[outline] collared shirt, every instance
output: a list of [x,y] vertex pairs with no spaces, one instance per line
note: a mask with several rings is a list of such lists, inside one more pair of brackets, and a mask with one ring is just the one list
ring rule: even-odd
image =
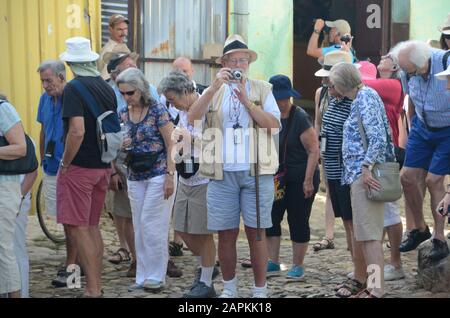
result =
[[[12,128],[21,121],[19,116],[16,110],[10,103],[6,101],[0,104],[0,136],[5,136],[11,128]],[[0,182],[19,182],[20,177],[19,175],[9,176],[0,174]]]
[[446,86],[446,81],[442,81],[435,77],[435,75],[443,71],[443,58],[445,54],[444,50],[433,49],[431,59],[430,72],[426,80],[421,76],[414,76],[409,79],[408,85],[406,85],[406,94],[409,94],[415,106],[415,111],[420,121],[429,127],[436,128],[441,128],[450,126],[450,91],[447,91]]
[[[110,77],[107,70],[107,65],[104,63],[103,58],[104,60],[104,55],[109,52],[113,52],[114,48],[119,45],[123,44],[124,43],[119,43],[110,38],[109,40],[102,49],[100,55],[100,57],[98,61],[98,68],[101,73],[102,78],[105,80],[109,79]],[[132,52],[128,49],[129,50],[125,53],[130,53]]]
[[44,172],[48,175],[52,176],[56,176],[59,168],[60,162],[62,159],[64,148],[63,138],[64,132],[62,116],[62,96],[58,97],[56,104],[54,98],[46,93],[44,93],[41,97],[39,104],[37,120],[42,126],[45,137],[44,143],[47,150],[47,146],[50,141],[56,142],[52,158],[50,157],[44,156],[43,165]]
[[[116,96],[118,108],[117,109],[117,113],[125,109],[127,109],[128,106],[126,101],[122,94],[121,94],[119,89],[114,81],[110,80],[112,81],[108,81],[109,84],[113,89]],[[160,103],[160,98],[158,94],[157,90],[154,86],[150,84],[150,92],[152,96],[157,102],[158,103]]]
[[[394,159],[394,149],[392,143],[388,144],[387,139],[387,133],[389,133],[389,126],[383,102],[377,93],[372,89],[368,87],[363,87],[359,92],[351,107],[350,114],[344,125],[342,153],[344,166],[342,180],[342,184],[350,185],[354,182],[361,176],[363,163],[369,164],[384,163],[388,159]],[[361,118],[367,140],[368,149],[365,151],[359,127],[358,118]]]
[[[231,89],[237,89],[237,84],[233,84],[227,85],[224,93],[222,109],[223,127],[223,153],[224,171],[232,172],[245,171],[250,171],[250,134],[248,129],[251,117],[244,105],[241,104]],[[275,99],[271,92],[266,99],[263,106],[264,111],[273,115],[277,120],[281,128],[281,114]],[[241,142],[235,145],[235,131],[233,128],[237,123],[242,128],[240,132]],[[247,81],[246,87],[248,96],[250,92],[250,85]]]

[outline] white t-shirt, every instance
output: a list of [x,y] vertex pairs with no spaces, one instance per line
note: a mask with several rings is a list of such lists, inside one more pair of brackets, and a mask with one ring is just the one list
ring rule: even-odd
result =
[[[223,153],[224,171],[234,172],[241,171],[250,171],[250,152],[249,123],[251,117],[244,105],[240,103],[237,97],[232,90],[237,89],[237,84],[233,83],[226,87],[223,98],[222,110],[223,126]],[[280,118],[281,114],[275,99],[272,93],[270,93],[267,98],[263,106],[264,111],[271,114],[277,119],[281,126]],[[241,143],[235,145],[235,131],[234,126],[238,123],[240,127],[242,127],[240,135],[241,135]],[[250,85],[248,82],[246,86],[248,96],[250,91]]]

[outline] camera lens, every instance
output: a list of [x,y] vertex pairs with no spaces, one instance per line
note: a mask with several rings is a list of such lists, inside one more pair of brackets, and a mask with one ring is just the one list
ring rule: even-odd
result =
[[242,78],[242,72],[239,70],[234,70],[232,73],[234,79],[237,80],[241,80]]

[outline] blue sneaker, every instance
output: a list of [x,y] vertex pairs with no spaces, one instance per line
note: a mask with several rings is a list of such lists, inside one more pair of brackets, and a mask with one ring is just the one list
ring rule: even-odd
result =
[[303,281],[305,278],[305,274],[304,269],[302,266],[294,265],[291,269],[287,274],[287,279],[295,280],[299,281]]
[[268,276],[273,275],[279,274],[280,270],[281,270],[280,265],[275,263],[270,260],[268,261],[267,270],[267,274]]

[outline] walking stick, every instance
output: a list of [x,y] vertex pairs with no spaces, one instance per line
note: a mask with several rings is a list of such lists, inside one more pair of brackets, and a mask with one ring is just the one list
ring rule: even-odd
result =
[[259,150],[258,152],[259,144],[259,134],[256,121],[254,121],[254,127],[256,131],[256,154],[255,175],[255,182],[256,204],[256,209],[257,227],[257,231],[256,240],[258,241],[262,241],[262,239],[260,233],[261,229],[260,202],[260,192],[259,181],[260,177],[259,172]]

